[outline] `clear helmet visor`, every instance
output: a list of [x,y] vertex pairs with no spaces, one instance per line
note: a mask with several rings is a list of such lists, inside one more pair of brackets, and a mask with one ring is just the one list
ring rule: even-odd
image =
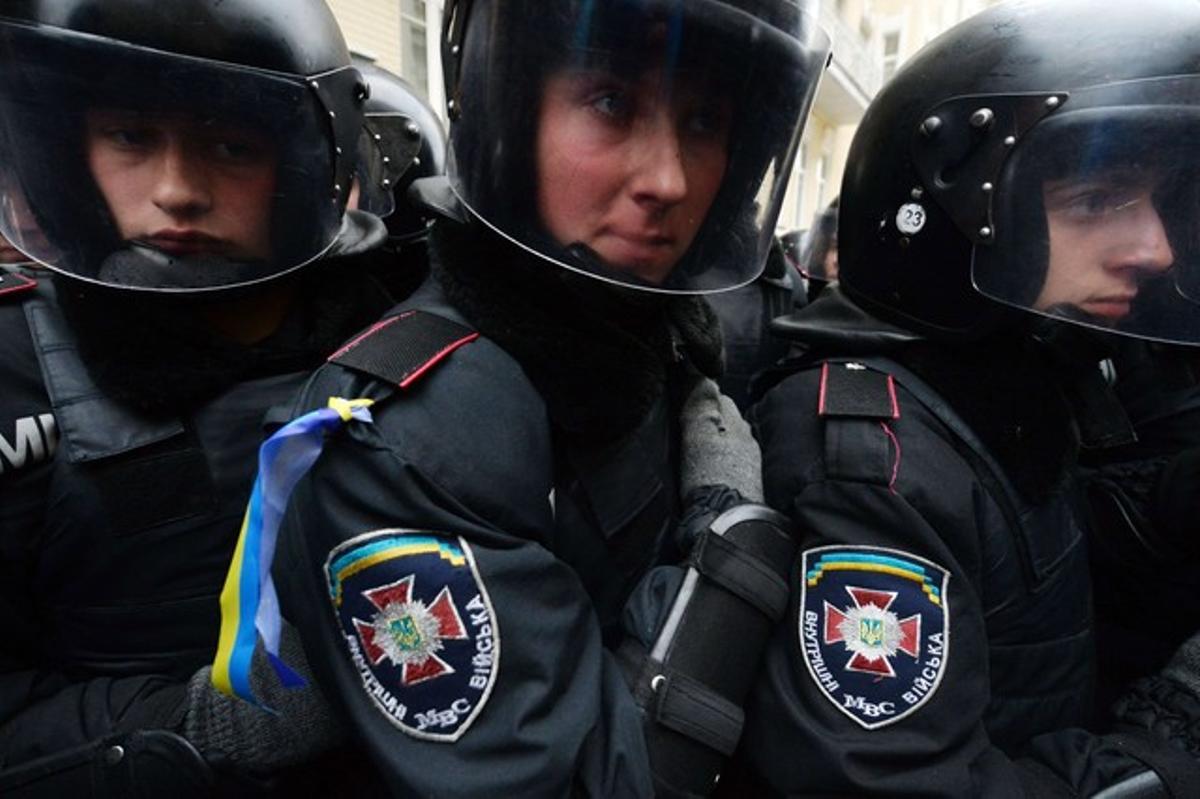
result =
[[448,170],[454,191],[475,216],[513,242],[569,270],[649,291],[696,294],[733,288],[753,280],[765,264],[799,136],[828,55],[829,42],[813,20],[785,1],[643,0],[562,3],[550,10],[542,4],[486,0],[474,4],[466,29],[456,106],[459,115],[451,126]]
[[288,272],[319,257],[333,243],[341,227],[342,205],[338,198],[328,113],[304,79],[175,55],[50,28],[0,23],[0,190],[0,233],[28,256],[54,270],[82,280],[124,288],[161,291],[199,291],[251,284]]
[[836,281],[838,277],[838,212],[836,207],[823,209],[816,214],[805,245],[799,260],[801,271],[807,279],[829,283]]
[[1003,303],[1086,326],[1140,338],[1181,343],[1200,343],[1200,140],[1200,78],[1188,77],[1114,84],[1072,93],[1059,111],[1043,119],[1022,138],[1006,162],[993,200],[994,241],[975,246],[972,277],[979,292]]
[[355,189],[351,204],[357,208],[385,219],[397,210],[396,190],[406,184],[405,175],[419,164],[418,157],[422,147],[422,133],[415,121],[408,116],[397,112],[378,112],[366,114],[358,147],[359,157],[355,175]]

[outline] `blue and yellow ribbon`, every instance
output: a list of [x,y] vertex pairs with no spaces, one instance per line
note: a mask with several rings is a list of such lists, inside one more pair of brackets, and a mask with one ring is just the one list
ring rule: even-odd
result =
[[305,681],[284,663],[279,655],[282,623],[278,599],[271,572],[280,524],[293,489],[320,456],[327,435],[353,420],[371,424],[371,400],[331,398],[327,407],[313,411],[285,425],[260,446],[259,468],[232,561],[220,598],[222,618],[218,649],[212,672],[213,685],[225,694],[237,696],[262,708],[250,687],[251,663],[258,637],[262,639],[265,651],[284,687],[302,687]]

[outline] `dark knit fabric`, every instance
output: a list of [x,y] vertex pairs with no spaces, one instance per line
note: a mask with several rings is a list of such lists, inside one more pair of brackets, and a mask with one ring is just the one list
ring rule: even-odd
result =
[[582,440],[614,439],[636,427],[665,391],[669,369],[685,357],[702,375],[717,376],[721,370],[720,324],[703,298],[669,296],[620,287],[566,270],[524,251],[481,226],[439,222],[431,238],[433,271],[453,305],[483,334],[516,358],[546,401],[553,422],[565,435]]

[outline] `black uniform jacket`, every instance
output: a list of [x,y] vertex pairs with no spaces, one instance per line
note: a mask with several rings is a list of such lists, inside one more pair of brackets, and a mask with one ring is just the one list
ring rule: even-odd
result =
[[[81,358],[79,341],[63,315],[46,272],[39,272],[35,290],[0,296],[0,633],[0,770],[136,730],[168,728],[179,719],[189,677],[213,660],[220,623],[219,597],[254,478],[268,410],[284,403],[300,388],[314,364],[311,349],[293,341],[304,325],[263,345],[280,355],[262,360],[248,376],[232,377],[207,399],[182,402],[175,412],[149,414],[111,397],[92,380]],[[333,296],[345,308],[338,339],[391,301],[374,282],[354,277],[319,301],[323,321]],[[147,793],[158,795],[180,787],[146,786]],[[294,314],[316,313],[316,306],[305,304]],[[162,380],[171,380],[171,364],[163,363]]]
[[707,300],[719,318],[724,342],[725,370],[719,382],[722,392],[734,400],[741,410],[749,407],[751,379],[759,372],[771,366],[787,355],[789,344],[787,340],[770,333],[769,327],[772,320],[790,313],[806,304],[805,288],[801,276],[784,255],[781,248],[777,246],[772,248],[764,273],[747,285],[731,291],[708,295]]
[[175,416],[148,417],[107,397],[91,382],[52,295],[49,280],[41,280],[35,292],[0,300],[0,574],[0,766],[9,766],[122,731],[159,726],[182,699],[188,677],[211,660],[219,624],[218,597],[253,478],[266,408],[284,401],[301,383],[305,373],[279,374],[240,382],[212,399]]
[[[677,410],[669,413],[665,398],[639,427],[620,440],[582,447],[558,441],[542,398],[513,358],[488,338],[473,339],[460,314],[447,304],[436,281],[429,281],[416,295],[387,315],[378,334],[385,352],[403,353],[422,337],[421,326],[465,325],[444,339],[453,350],[403,389],[362,371],[333,363],[319,370],[300,394],[292,415],[325,405],[330,396],[375,399],[373,424],[353,422],[329,441],[313,469],[296,487],[281,530],[275,573],[284,615],[299,629],[318,683],[349,716],[359,738],[396,795],[479,796],[647,795],[652,790],[639,713],[606,644],[613,644],[621,607],[636,581],[656,559],[675,513]],[[411,323],[413,332],[385,339]],[[370,336],[355,346],[373,346]]]
[[749,708],[740,759],[765,794],[991,797],[1033,795],[1086,795],[1125,779],[1154,779],[1117,739],[1090,734],[1082,727],[1092,714],[1093,659],[1089,576],[1084,541],[1067,483],[1040,502],[1026,501],[969,427],[928,385],[884,354],[900,352],[917,337],[866,315],[835,290],[779,327],[801,342],[820,344],[822,357],[800,357],[753,411],[763,452],[767,501],[794,518],[806,539],[794,571],[791,611],[777,630]]
[[1136,432],[1136,442],[1085,454],[1090,478],[1089,492],[1094,522],[1091,552],[1098,589],[1096,596],[1099,650],[1107,668],[1104,687],[1110,690],[1161,668],[1184,640],[1200,627],[1200,606],[1194,601],[1200,549],[1198,514],[1200,507],[1200,380],[1196,379],[1200,359],[1192,348],[1123,340],[1114,356],[1116,390]]

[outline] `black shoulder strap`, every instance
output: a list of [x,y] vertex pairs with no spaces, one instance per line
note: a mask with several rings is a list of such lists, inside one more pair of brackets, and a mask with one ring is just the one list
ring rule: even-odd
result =
[[821,362],[817,412],[824,422],[826,471],[832,478],[888,486],[893,485],[898,473],[899,447],[888,423],[901,417],[893,376],[888,372],[856,361],[835,359]]
[[407,389],[452,352],[478,339],[479,333],[460,323],[423,310],[409,310],[384,318],[353,339],[328,358],[328,362],[368,375],[400,389]]
[[9,272],[0,268],[0,301],[24,294],[36,288],[38,284],[36,280],[16,272]]
[[901,416],[895,389],[895,382],[890,372],[878,370],[854,361],[826,361],[822,365],[818,412],[823,417],[872,419],[882,421],[896,420]]
[[24,295],[23,310],[53,411],[60,440],[59,448],[71,464],[96,461],[166,441],[186,432],[182,421],[175,416],[149,417],[107,395],[96,386],[83,362],[75,332],[63,316],[53,292],[53,283],[43,280],[38,290]]

